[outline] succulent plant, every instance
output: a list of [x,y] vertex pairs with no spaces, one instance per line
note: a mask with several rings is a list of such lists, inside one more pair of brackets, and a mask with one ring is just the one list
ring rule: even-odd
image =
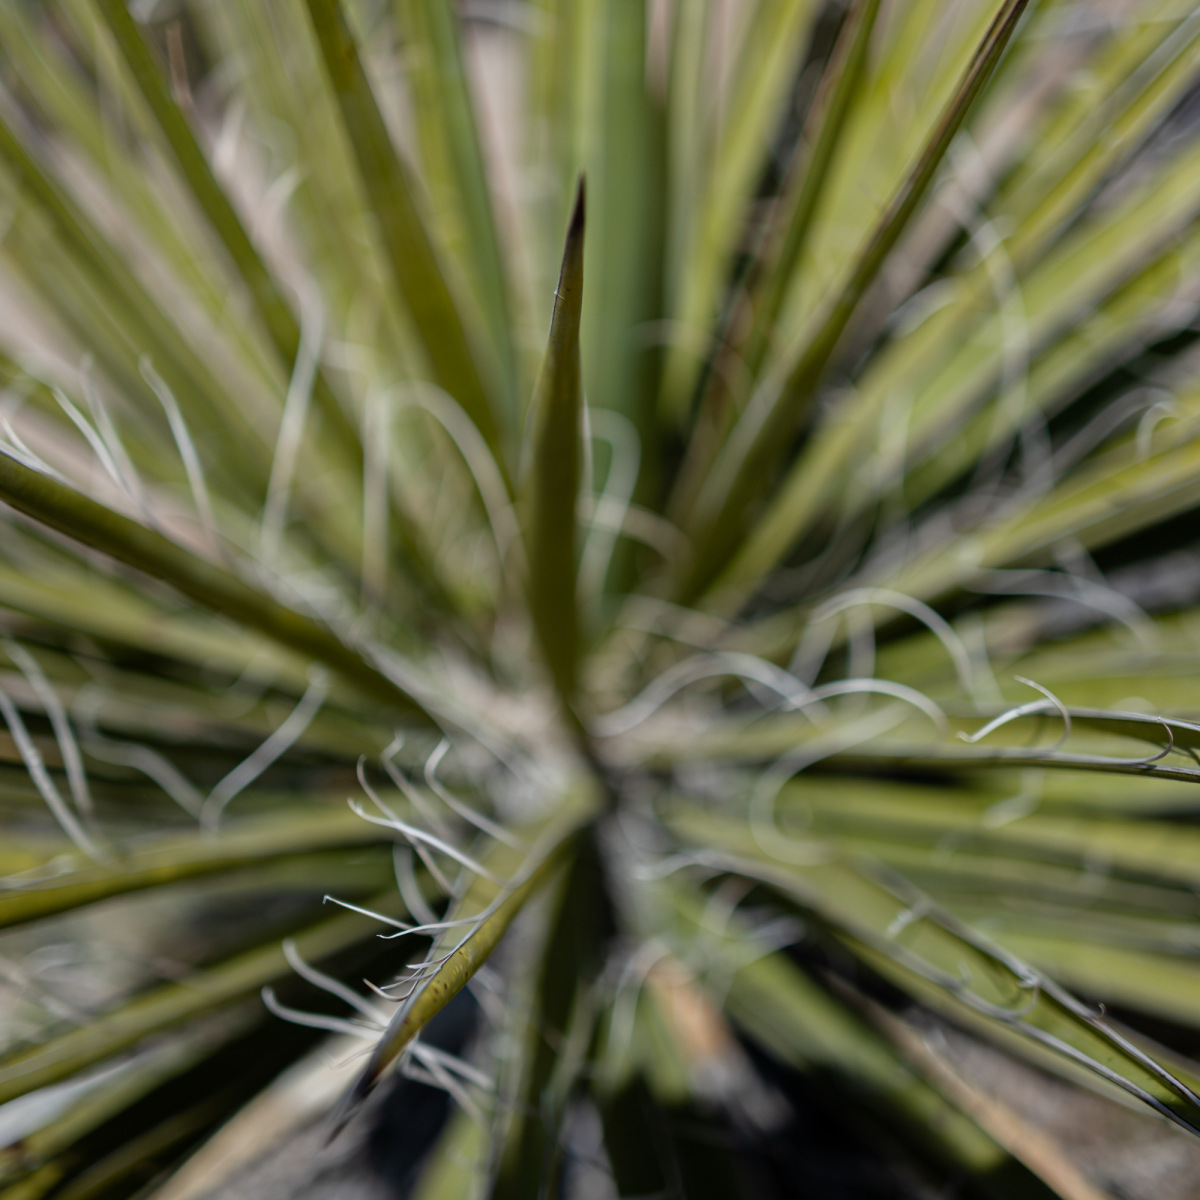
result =
[[[923,1036],[925,1013],[1200,1134],[1200,1069],[1181,1056],[1200,1021],[1200,729],[1199,406],[1194,339],[1200,292],[1200,13],[1178,0],[311,0],[8,0],[0,5],[0,374],[0,876],[0,1200],[146,1195],[326,1030],[363,1037],[368,1051],[328,1128],[352,1119],[378,1082],[400,1076],[450,1095],[452,1116],[410,1155],[405,1185],[423,1198],[579,1196],[586,1167],[606,1195],[794,1195],[810,1186],[802,1156],[771,1159],[803,1093],[914,1180],[992,1195],[1091,1195],[1088,1184]],[[438,1041],[434,1029],[475,995],[477,1032]]]

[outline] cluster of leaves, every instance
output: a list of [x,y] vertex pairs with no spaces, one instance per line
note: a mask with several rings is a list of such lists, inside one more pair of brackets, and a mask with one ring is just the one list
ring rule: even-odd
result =
[[[1200,1028],[1198,909],[1200,582],[1191,521],[1200,504],[1200,409],[1191,330],[1200,300],[1200,145],[1188,109],[1200,68],[1200,13],[1183,0],[544,0],[457,7],[449,0],[8,0],[0,5],[0,375],[0,832],[0,1198],[136,1195],[310,1044],[306,1026],[362,1034],[375,1044],[343,1115],[391,1068],[448,1091],[459,1105],[418,1185],[420,1196],[547,1197],[582,1171],[591,1129],[616,1194],[766,1195],[751,1152],[789,1122],[789,1090],[807,1078],[852,1128],[873,1130],[920,1177],[1026,1196],[1033,1184],[1082,1198],[1090,1186],[923,1043],[913,1016],[924,1005],[1028,1058],[1200,1133],[1200,1070],[1137,1031]],[[469,1061],[449,1055],[421,1031],[468,986],[485,1014]],[[1100,1017],[1065,988],[1117,1008],[1125,1023]]]

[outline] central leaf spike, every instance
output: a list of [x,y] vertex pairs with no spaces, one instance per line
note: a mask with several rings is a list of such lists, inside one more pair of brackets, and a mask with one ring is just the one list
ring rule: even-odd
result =
[[529,564],[528,589],[531,614],[538,642],[558,695],[573,724],[577,679],[579,628],[576,580],[577,546],[576,508],[580,481],[582,394],[580,363],[580,325],[583,290],[583,260],[585,225],[585,183],[581,176],[567,234],[547,345],[530,417],[533,423],[532,458],[526,483],[525,538]]

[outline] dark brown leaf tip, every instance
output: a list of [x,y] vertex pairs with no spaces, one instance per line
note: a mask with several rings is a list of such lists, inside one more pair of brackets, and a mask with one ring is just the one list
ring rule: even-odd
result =
[[567,239],[569,243],[581,237],[585,228],[586,192],[586,183],[585,176],[581,173],[578,181],[575,201],[567,233]]

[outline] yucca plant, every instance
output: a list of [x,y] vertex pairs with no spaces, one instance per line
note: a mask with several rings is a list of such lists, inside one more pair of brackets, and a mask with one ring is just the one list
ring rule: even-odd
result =
[[[150,1195],[186,1154],[330,1029],[364,1036],[368,1052],[327,1129],[352,1121],[376,1083],[407,1077],[453,1096],[452,1116],[404,1168],[420,1197],[603,1195],[805,1194],[805,1156],[763,1164],[795,1123],[796,1088],[933,1193],[1095,1196],[1095,1185],[923,1039],[925,1012],[1200,1135],[1200,1069],[1181,1056],[1200,1021],[1200,723],[1195,514],[1200,506],[1200,409],[1192,331],[1200,296],[1200,146],[1188,108],[1200,70],[1200,13],[1180,0],[394,0],[0,0],[0,191],[3,237],[0,650],[0,1198]],[[433,1035],[474,994],[474,1034]],[[310,1116],[330,1098],[304,1074]]]

